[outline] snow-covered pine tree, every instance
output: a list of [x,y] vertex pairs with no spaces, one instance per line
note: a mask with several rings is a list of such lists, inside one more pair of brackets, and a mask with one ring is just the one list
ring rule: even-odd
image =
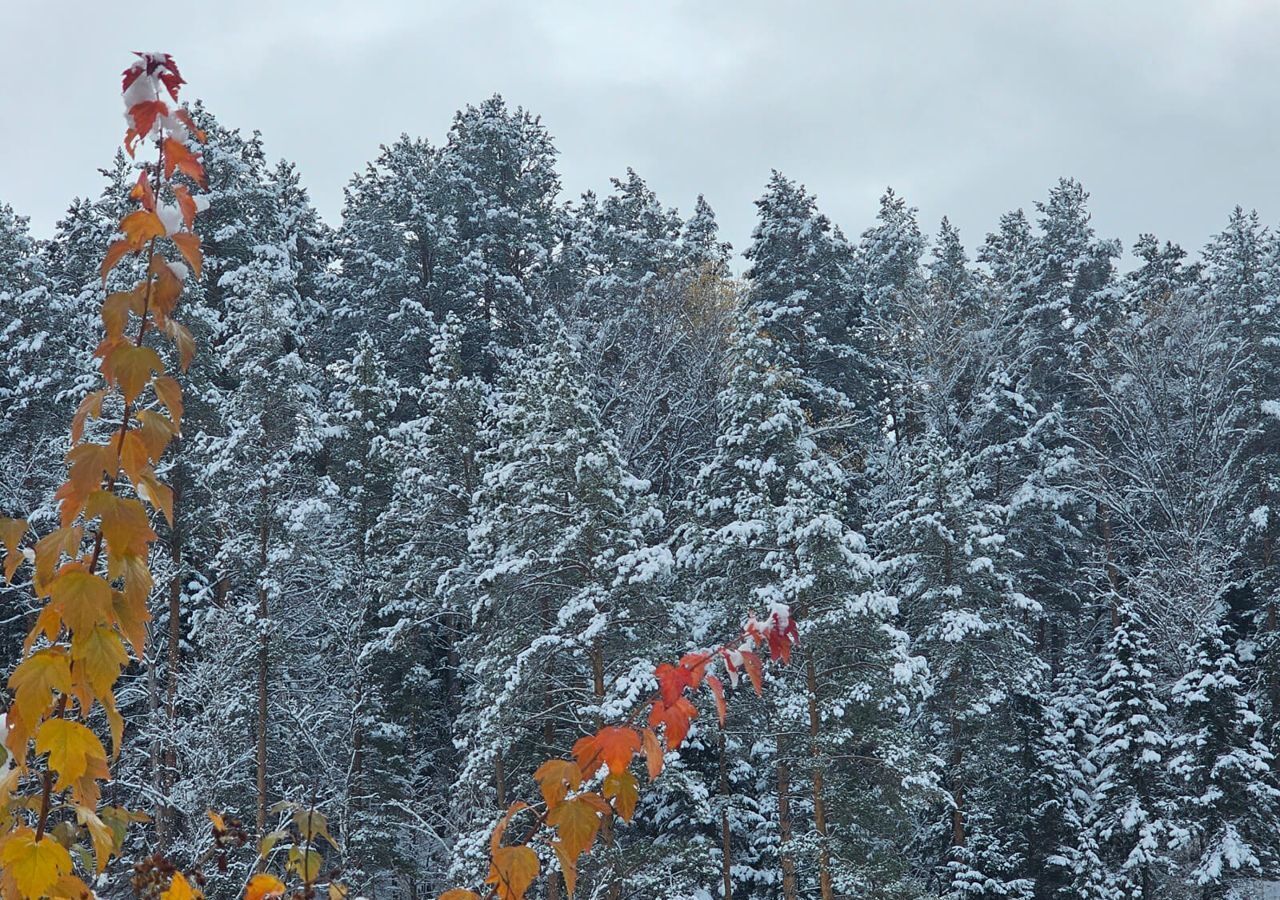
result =
[[1246,878],[1273,878],[1280,869],[1280,845],[1275,824],[1280,818],[1280,792],[1275,773],[1275,757],[1258,736],[1262,721],[1255,711],[1247,683],[1241,679],[1240,668],[1224,627],[1214,622],[1206,627],[1193,650],[1192,666],[1172,688],[1172,704],[1179,717],[1168,764],[1174,798],[1171,842],[1185,879],[1203,900],[1231,895],[1231,886]]
[[388,503],[374,526],[380,571],[378,627],[366,647],[383,707],[372,746],[395,775],[379,777],[376,787],[381,814],[398,823],[399,831],[382,849],[392,855],[391,865],[411,887],[431,884],[447,866],[448,840],[458,828],[449,805],[461,762],[451,739],[463,687],[457,648],[470,630],[470,611],[462,594],[445,590],[441,579],[466,561],[472,496],[478,487],[481,419],[487,408],[488,389],[478,377],[466,374],[462,354],[463,328],[456,316],[449,313],[433,334],[429,374],[424,376],[416,404],[424,414],[392,426],[381,451],[394,470]]
[[1162,896],[1171,864],[1167,848],[1171,832],[1171,786],[1167,767],[1170,754],[1167,708],[1160,698],[1156,680],[1156,656],[1147,639],[1145,622],[1130,603],[1116,604],[1116,623],[1101,660],[1103,669],[1099,693],[1100,715],[1096,725],[1091,760],[1096,770],[1093,801],[1083,826],[1083,841],[1090,851],[1081,858],[1076,887],[1087,900],[1150,900]]
[[934,431],[915,440],[898,454],[902,483],[875,529],[875,539],[893,561],[891,585],[902,601],[904,626],[913,639],[912,649],[928,659],[930,691],[921,707],[919,723],[923,738],[940,763],[939,777],[947,796],[931,830],[944,896],[1023,896],[1030,890],[1021,873],[1023,835],[1011,811],[1019,807],[1018,791],[1029,776],[993,779],[987,773],[1015,771],[1027,761],[1010,751],[1018,745],[1018,699],[1036,698],[1042,691],[1043,665],[1034,651],[1027,624],[1040,612],[1039,604],[1018,590],[1006,535],[1013,522],[1010,508],[989,497],[988,476],[982,459],[954,449]]
[[[746,896],[800,896],[883,891],[903,874],[894,859],[893,815],[884,816],[885,806],[899,803],[911,749],[901,728],[902,707],[918,676],[918,662],[906,653],[905,636],[889,625],[898,603],[875,585],[877,571],[862,537],[842,520],[844,476],[836,462],[819,448],[800,398],[809,396],[787,348],[764,327],[754,301],[736,333],[729,383],[719,397],[723,427],[714,457],[705,465],[688,499],[688,520],[677,533],[677,560],[686,582],[671,613],[674,628],[688,633],[696,645],[726,631],[745,596],[761,614],[784,602],[800,616],[804,662],[771,684],[758,720],[732,723],[719,747],[720,784],[708,780],[694,797],[721,794],[721,840],[703,830],[704,859],[718,859],[726,882]],[[763,726],[775,736],[769,746],[748,738]],[[696,809],[685,814],[698,822]]]
[[[462,685],[453,737],[462,757],[449,814],[457,830],[451,877],[478,881],[493,822],[515,796],[534,794],[533,770],[546,756],[560,754],[591,726],[623,717],[653,681],[647,650],[665,635],[655,592],[646,583],[669,569],[667,551],[647,546],[646,533],[662,523],[647,497],[647,485],[626,473],[612,434],[602,426],[578,358],[566,336],[550,321],[544,341],[507,360],[482,441],[480,483],[473,499],[467,556],[449,579],[450,600],[467,613],[466,634],[458,648]],[[579,872],[579,891],[622,878],[622,859],[607,850],[608,863],[598,866],[595,878]]]
[[556,149],[546,128],[538,117],[520,108],[511,111],[501,97],[496,94],[477,106],[468,106],[456,115],[445,144],[440,150],[438,187],[444,215],[454,230],[452,253],[440,262],[444,307],[435,312],[454,311],[467,329],[464,354],[469,370],[492,380],[507,352],[520,347],[537,333],[552,254],[560,230],[557,197],[561,186],[555,166]]
[[342,224],[336,235],[338,270],[328,285],[326,354],[334,360],[351,351],[354,336],[365,331],[372,336],[394,374],[406,385],[414,384],[427,370],[431,335],[435,316],[443,315],[444,298],[439,273],[443,260],[450,258],[456,243],[451,221],[439,203],[439,151],[425,141],[403,135],[347,184]]
[[826,216],[818,211],[815,198],[797,183],[774,171],[761,198],[756,201],[757,221],[745,256],[750,265],[746,273],[751,303],[761,329],[765,329],[790,356],[800,381],[791,388],[809,416],[818,424],[856,416],[867,419],[874,409],[875,387],[871,382],[863,316],[852,275],[852,249]]

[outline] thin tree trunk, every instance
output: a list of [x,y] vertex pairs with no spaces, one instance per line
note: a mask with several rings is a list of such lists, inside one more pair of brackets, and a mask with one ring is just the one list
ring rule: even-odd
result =
[[834,891],[831,873],[824,791],[824,770],[819,743],[820,723],[816,669],[812,656],[806,653],[806,679],[808,691],[808,703],[810,742],[810,751],[812,762],[812,789],[814,809],[814,820],[819,842],[819,886],[822,900],[834,900]]
[[723,898],[723,900],[732,900],[732,846],[728,804],[730,795],[723,728],[719,734],[718,748],[719,764],[719,789],[722,797],[721,818]]
[[793,837],[793,831],[790,804],[790,765],[782,758],[782,741],[779,739],[778,792],[779,833],[784,849],[781,854],[781,864],[783,879],[783,900],[797,900],[798,896],[797,880],[795,863],[789,847]]
[[952,794],[954,805],[951,814],[951,847],[964,847],[966,839],[964,816],[965,789],[959,771],[963,761],[963,755],[953,728],[953,739],[957,742],[952,754],[951,765],[953,773],[953,783]]
[[176,811],[169,801],[176,774],[177,762],[177,742],[175,736],[177,724],[177,701],[181,656],[181,596],[184,572],[182,563],[181,544],[182,535],[177,524],[181,494],[181,483],[174,479],[174,521],[170,530],[170,550],[173,573],[169,586],[166,691],[166,733],[161,774],[161,795],[163,803],[157,829],[160,846],[165,848],[176,831]]
[[265,485],[262,490],[261,521],[259,531],[259,565],[258,606],[259,629],[257,661],[257,705],[256,784],[257,798],[256,823],[259,835],[266,834],[267,803],[267,753],[269,704],[268,697],[269,633],[265,623],[268,617],[268,594],[265,583],[268,560],[268,550],[270,527],[267,511],[268,494]]

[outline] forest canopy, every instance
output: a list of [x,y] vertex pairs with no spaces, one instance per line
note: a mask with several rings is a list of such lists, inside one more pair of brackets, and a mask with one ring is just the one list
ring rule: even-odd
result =
[[[110,632],[113,692],[61,680],[60,624],[35,644],[51,663],[39,685],[62,696],[33,740],[56,769],[73,726],[120,741],[102,796],[115,820],[66,816],[56,843],[107,828],[118,865],[87,867],[99,897],[129,896],[158,854],[167,877],[218,860],[200,883],[207,897],[238,897],[277,843],[300,882],[341,881],[352,897],[424,898],[491,879],[515,800],[539,798],[579,820],[588,851],[577,863],[542,845],[528,896],[762,900],[766,898],[1210,898],[1280,875],[1280,670],[1274,494],[1280,487],[1280,235],[1239,207],[1197,257],[1148,233],[1127,244],[1093,232],[1084,187],[1068,178],[967,245],[944,217],[931,237],[908,201],[889,189],[859,230],[842,231],[801,183],[775,171],[764,188],[741,276],[704,199],[681,215],[629,170],[597,193],[564,199],[549,127],[497,95],[461,110],[437,141],[402,136],[350,180],[340,223],[320,219],[295,168],[197,102],[181,108],[163,62],[145,71],[173,100],[143,121],[126,95],[134,146],[106,161],[101,195],[75,200],[47,239],[0,201],[0,512],[12,565],[0,632],[11,673],[27,659],[46,596],[67,621],[79,602],[49,591],[39,552],[93,577],[100,553],[76,516],[101,516],[115,612],[85,627]],[[75,731],[75,805],[95,808],[107,748]],[[113,531],[117,475],[144,517]],[[17,547],[28,531],[61,540],[26,558]],[[118,448],[108,462],[72,451],[95,439]],[[9,683],[17,713],[25,706],[31,669]],[[5,741],[26,750],[28,733],[11,711]],[[62,715],[74,695],[94,731]],[[172,241],[171,263],[155,263],[155,241]],[[167,367],[148,340],[171,342]],[[632,759],[651,779],[637,794]]]

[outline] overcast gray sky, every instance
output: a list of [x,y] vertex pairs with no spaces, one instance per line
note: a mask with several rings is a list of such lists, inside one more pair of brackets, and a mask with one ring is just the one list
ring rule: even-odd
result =
[[698,191],[705,193],[739,251],[748,240],[756,199],[772,167],[808,184],[825,211],[851,235],[866,227],[887,184],[918,206],[928,231],[947,213],[972,249],[1003,211],[1039,200],[1059,175],[1075,175],[1091,191],[1095,223],[1101,235],[1131,240],[1144,230],[1197,249],[1237,204],[1256,207],[1268,222],[1280,220],[1280,0],[1101,2],[837,2],[718,2],[429,2],[425,0],[218,0],[205,4],[0,0],[0,55],[7,87],[0,94],[0,195],[46,236],[72,196],[99,192],[96,169],[108,159],[123,133],[118,76],[135,48],[171,51],[198,95],[226,124],[263,131],[269,154],[295,160],[322,215],[336,224],[347,178],[402,131],[439,141],[458,107],[496,92],[542,115],[561,151],[560,168],[567,196],[606,185],[632,165],[667,203],[688,212]]

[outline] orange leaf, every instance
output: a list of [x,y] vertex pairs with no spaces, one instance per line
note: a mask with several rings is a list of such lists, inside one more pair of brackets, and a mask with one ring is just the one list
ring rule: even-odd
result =
[[83,399],[77,408],[72,420],[71,440],[73,444],[80,441],[87,419],[91,417],[100,417],[102,404],[107,390],[98,390],[90,393]]
[[566,797],[569,790],[576,790],[581,786],[582,774],[578,765],[569,760],[554,759],[543,763],[534,774],[548,809],[553,809]]
[[649,718],[649,726],[656,728],[660,725],[665,726],[666,747],[670,750],[675,750],[682,744],[687,736],[692,718],[697,717],[697,711],[686,697],[679,697],[674,705],[666,705],[660,698],[654,699]]
[[139,201],[144,210],[154,212],[156,208],[155,195],[147,171],[142,171],[138,179],[130,193],[130,197]]
[[646,758],[648,774],[651,781],[655,780],[661,772],[664,764],[664,755],[655,732],[650,728],[645,728],[642,732],[643,751]]
[[121,239],[110,244],[100,269],[100,275],[104,284],[110,272],[124,255],[133,249],[128,240]]
[[168,376],[159,376],[153,379],[152,385],[158,399],[167,409],[176,428],[180,428],[180,425],[184,410],[181,387],[176,380]]
[[133,105],[128,111],[128,116],[132,121],[132,130],[141,138],[145,138],[150,134],[157,118],[168,114],[168,106],[160,100],[146,100]]
[[539,872],[539,861],[536,853],[532,848],[525,846],[499,847],[492,853],[490,868],[486,883],[494,886],[500,900],[522,900]]
[[145,209],[135,211],[125,216],[119,224],[119,230],[124,233],[131,249],[141,250],[147,242],[165,234],[165,228],[161,220],[154,212]]
[[763,688],[763,679],[762,675],[763,669],[762,662],[758,655],[750,651],[744,650],[740,652],[743,659],[743,666],[747,673],[758,696],[762,696]]
[[193,228],[194,219],[197,213],[197,207],[195,201],[190,192],[185,185],[181,185],[174,186],[174,194],[180,208],[185,226],[189,229]]
[[437,900],[481,900],[480,896],[473,891],[462,889],[453,889],[443,892]]
[[246,889],[244,900],[267,900],[267,898],[281,898],[286,890],[285,884],[278,878],[272,875],[264,873],[260,873],[253,876]]
[[174,111],[174,116],[185,125],[198,142],[204,143],[206,139],[206,135],[204,131],[200,129],[195,125],[194,121],[186,109],[180,108]]
[[166,368],[155,350],[149,347],[126,344],[115,348],[104,362],[104,375],[112,382],[118,384],[126,402],[131,403],[136,399],[151,378],[152,373],[163,374]]
[[170,236],[183,256],[193,269],[196,278],[200,278],[202,265],[202,256],[199,237],[195,234],[190,232],[179,232]]
[[670,706],[683,694],[684,690],[692,685],[692,670],[683,666],[673,666],[664,662],[655,669],[655,676],[658,681],[661,696],[665,705]]
[[587,850],[595,840],[601,825],[601,816],[595,805],[581,796],[559,803],[546,817],[547,824],[556,829],[560,843],[569,854],[576,857]]
[[197,157],[182,143],[171,137],[165,139],[163,146],[165,175],[166,179],[171,178],[175,169],[193,179],[202,188],[207,187],[204,169]]
[[170,319],[163,324],[162,329],[167,336],[173,341],[178,350],[181,370],[185,372],[189,367],[195,352],[195,342],[189,330],[180,323]]
[[126,330],[130,311],[140,312],[140,307],[136,293],[133,291],[115,292],[109,295],[102,305],[101,315],[108,338],[120,338]]
[[172,489],[158,480],[152,472],[148,471],[141,474],[135,481],[135,487],[140,497],[162,512],[171,526],[175,523],[173,510],[174,496]]
[[723,684],[718,677],[711,675],[706,675],[706,682],[713,694],[715,699],[719,721],[722,726],[725,724],[727,711],[724,689]]
[[578,739],[573,748],[573,752],[584,777],[590,777],[603,765],[607,765],[611,773],[622,771],[629,766],[632,758],[641,748],[641,740],[639,735],[634,729],[618,726],[605,726],[597,734]]
[[181,872],[175,872],[171,879],[170,886],[160,896],[160,900],[197,900],[203,896],[197,889],[193,887]]
[[182,292],[183,284],[168,262],[157,254],[152,260],[146,296],[149,309],[155,314],[157,324],[163,325],[176,307],[178,299]]

